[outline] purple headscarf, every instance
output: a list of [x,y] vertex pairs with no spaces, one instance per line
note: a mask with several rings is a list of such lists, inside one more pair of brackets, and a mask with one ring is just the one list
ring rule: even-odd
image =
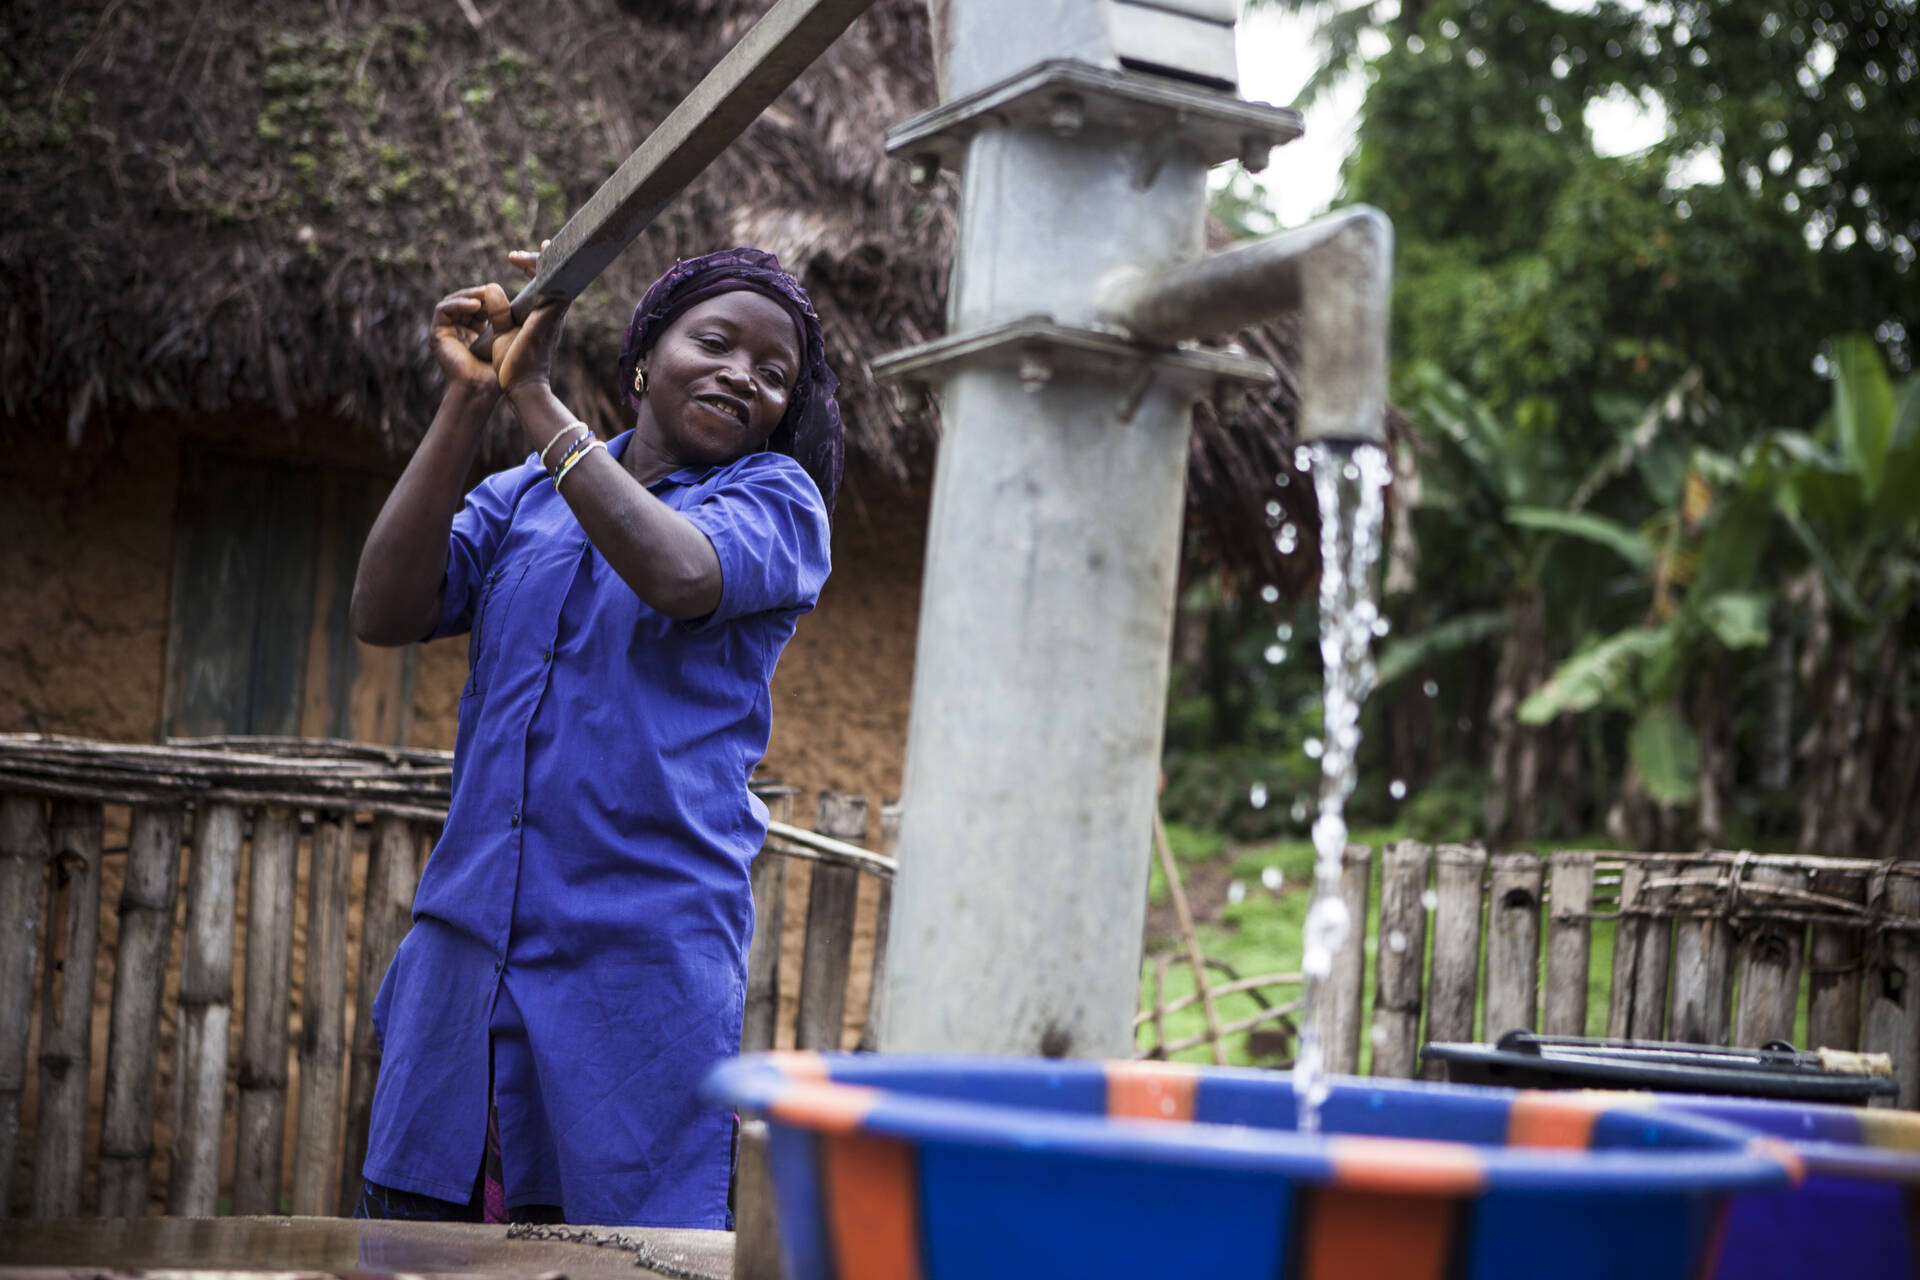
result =
[[794,457],[811,476],[831,514],[842,477],[844,448],[842,423],[834,393],[840,383],[826,363],[821,325],[804,288],[782,269],[775,255],[742,246],[678,262],[648,288],[636,307],[624,338],[617,368],[626,402],[637,411],[642,401],[632,390],[635,370],[644,355],[675,318],[700,301],[734,290],[754,291],[780,304],[793,320],[803,344],[801,369],[789,394],[787,409],[767,441],[767,449]]

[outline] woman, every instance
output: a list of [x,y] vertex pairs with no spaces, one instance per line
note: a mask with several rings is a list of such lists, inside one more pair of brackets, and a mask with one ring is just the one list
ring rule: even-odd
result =
[[[413,922],[373,1007],[383,1055],[364,1176],[361,1216],[478,1218],[486,1209],[481,1157],[495,1116],[505,1209],[517,1218],[717,1228],[727,1226],[732,1117],[697,1102],[695,1085],[713,1061],[737,1051],[752,910],[747,867],[765,832],[767,811],[745,786],[769,739],[771,673],[799,615],[812,607],[828,571],[828,519],[841,474],[841,427],[817,318],[800,286],[767,254],[739,248],[679,263],[644,294],[628,328],[618,368],[635,427],[604,445],[553,396],[548,373],[566,308],[549,305],[517,328],[497,284],[457,291],[436,306],[431,345],[449,384],[437,415],[370,532],[354,587],[353,621],[362,640],[389,645],[468,631],[471,675],[461,701],[449,819],[416,892]],[[503,394],[525,430],[532,457],[460,496],[490,412]],[[468,351],[484,320],[497,332],[489,364]]]

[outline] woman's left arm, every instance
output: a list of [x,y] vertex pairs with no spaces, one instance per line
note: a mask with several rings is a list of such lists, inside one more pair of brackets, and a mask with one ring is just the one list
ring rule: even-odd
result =
[[[643,602],[662,614],[683,621],[710,614],[722,601],[721,561],[705,533],[650,492],[603,448],[596,448],[573,463],[561,492],[593,545]],[[551,390],[550,366],[564,322],[566,304],[550,304],[537,309],[516,329],[502,291],[492,290],[488,295],[489,319],[496,333],[493,357],[501,384],[532,449],[544,458],[561,435],[579,435],[578,421]],[[530,270],[535,254],[514,254],[514,264]]]

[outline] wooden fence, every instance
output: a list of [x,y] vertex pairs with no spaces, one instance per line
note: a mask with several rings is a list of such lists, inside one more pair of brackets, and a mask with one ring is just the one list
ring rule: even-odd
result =
[[[1336,958],[1318,1020],[1330,1070],[1351,1073],[1360,1068],[1363,1029],[1371,1043],[1370,1073],[1396,1077],[1439,1074],[1419,1056],[1424,1042],[1490,1040],[1513,1028],[1576,1037],[1601,1028],[1599,1010],[1589,1011],[1590,989],[1606,990],[1605,1036],[1753,1047],[1792,1039],[1803,1018],[1805,1046],[1891,1054],[1902,1108],[1920,1107],[1920,863],[1823,859],[1716,852],[1677,855],[1578,851],[1490,855],[1480,847],[1409,842],[1346,851],[1341,887],[1351,919],[1364,922],[1377,892],[1378,918],[1371,937],[1355,928]],[[1191,940],[1149,961],[1149,1005],[1136,1030],[1156,1029],[1142,1056],[1166,1056],[1205,1045],[1220,1059],[1225,1043],[1257,1026],[1295,1031],[1299,974],[1222,981]],[[1165,1015],[1198,1002],[1209,1008],[1205,1032],[1169,1041]],[[1262,1007],[1251,1017],[1222,1024],[1212,1005],[1232,992],[1255,992]],[[1162,995],[1168,968],[1184,962],[1195,972],[1197,991],[1170,1001]],[[1613,930],[1612,960],[1607,973],[1594,973],[1595,926]],[[1371,1007],[1365,999],[1367,952],[1374,954]]]
[[[0,1215],[142,1217],[156,1201],[170,1214],[347,1212],[356,1196],[379,1057],[368,1011],[407,925],[417,876],[444,819],[452,765],[447,754],[290,739],[208,739],[154,746],[0,734]],[[792,788],[758,788],[775,821],[751,875],[758,919],[750,952],[743,1048],[841,1048],[863,1014],[882,956],[897,811],[881,813],[882,854],[864,850],[867,799],[822,792],[814,832],[792,826]],[[875,963],[856,972],[856,936],[873,929]]]

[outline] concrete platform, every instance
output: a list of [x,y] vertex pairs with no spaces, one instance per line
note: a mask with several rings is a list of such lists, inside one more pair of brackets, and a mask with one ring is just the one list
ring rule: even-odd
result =
[[459,1275],[514,1280],[561,1276],[574,1280],[628,1280],[656,1276],[671,1280],[727,1280],[731,1273],[734,1236],[730,1232],[683,1229],[582,1227],[518,1228],[523,1231],[565,1233],[574,1239],[511,1239],[506,1226],[282,1217],[194,1218],[141,1218],[0,1221],[0,1280],[70,1280],[114,1274],[143,1276],[151,1280],[207,1280],[229,1274],[256,1280],[271,1272],[284,1280],[407,1275]]

